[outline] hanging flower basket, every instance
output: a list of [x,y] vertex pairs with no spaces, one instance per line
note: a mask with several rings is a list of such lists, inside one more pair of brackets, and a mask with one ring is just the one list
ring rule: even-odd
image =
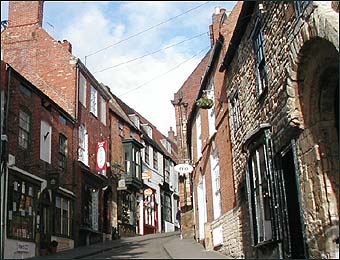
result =
[[213,107],[214,103],[213,99],[205,98],[207,97],[204,97],[200,98],[200,99],[196,101],[196,104],[199,108],[204,109],[209,109]]

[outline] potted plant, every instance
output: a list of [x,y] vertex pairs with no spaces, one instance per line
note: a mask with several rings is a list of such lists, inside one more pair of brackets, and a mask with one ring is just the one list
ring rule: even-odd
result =
[[213,99],[207,98],[209,97],[203,96],[205,97],[202,97],[196,101],[196,105],[200,108],[205,109],[209,109],[213,107],[214,103]]
[[52,240],[54,241],[51,241],[50,246],[51,253],[56,253],[57,249],[58,243],[56,240]]

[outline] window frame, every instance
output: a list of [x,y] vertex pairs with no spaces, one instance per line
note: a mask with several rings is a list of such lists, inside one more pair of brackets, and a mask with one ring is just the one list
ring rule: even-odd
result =
[[[56,208],[55,213],[55,217],[54,234],[55,234],[62,237],[71,238],[73,237],[73,231],[72,233],[73,227],[73,200],[70,198],[60,195],[62,194],[58,194],[56,195],[55,208]],[[64,202],[67,201],[67,208],[66,213],[67,211],[68,215],[65,219],[64,214]],[[64,227],[64,223],[66,219],[67,225],[67,232],[65,232]],[[57,206],[58,197],[60,200],[60,207]],[[61,209],[60,210],[60,214],[58,214],[58,212],[57,208]],[[58,217],[60,217],[60,221],[58,224]],[[61,229],[57,230],[58,226]]]
[[[29,180],[27,177],[19,176],[17,174],[9,173],[9,193],[7,200],[7,211],[8,215],[7,220],[7,237],[9,238],[33,242],[35,241],[36,227],[36,219],[35,217],[37,213],[36,210],[38,202],[38,193],[40,190],[40,185],[37,181]],[[17,228],[17,234],[14,234],[12,227],[13,227],[14,217],[18,218],[20,221],[21,228]],[[26,222],[30,231],[24,231],[23,224],[23,218]],[[27,201],[28,197],[30,202],[29,206],[28,215],[28,217],[26,213],[27,205]],[[24,204],[25,209],[20,211],[20,205]],[[32,237],[24,237],[24,234],[28,235],[31,233]],[[14,182],[17,182],[16,189],[14,187]],[[13,211],[13,205],[18,210]],[[31,216],[29,213],[31,209]],[[24,199],[23,203],[20,202]],[[23,187],[25,187],[22,193]],[[21,215],[25,213],[25,216]]]
[[[31,146],[32,130],[32,115],[30,111],[25,108],[20,108],[19,111],[19,116],[18,131],[19,129],[18,136],[18,144],[19,148],[27,151],[30,150]],[[23,127],[25,126],[21,126],[22,119],[21,117],[21,113],[23,113],[28,116],[26,117],[30,120],[27,121],[29,122],[25,121],[27,130]],[[21,133],[24,133],[26,138],[27,135],[27,140],[26,147],[22,146],[21,141],[21,139],[26,139],[22,137]]]
[[90,88],[91,89],[90,96],[90,111],[94,116],[98,118],[98,91],[92,84]]
[[87,81],[85,76],[80,72],[79,73],[79,81],[78,79],[79,91],[78,98],[80,103],[86,108],[86,99]]
[[[256,132],[252,139],[248,138],[249,155],[245,171],[245,178],[246,182],[251,231],[252,241],[252,245],[256,247],[275,241],[277,238],[275,218],[274,205],[275,196],[273,192],[273,186],[272,188],[274,170],[271,165],[273,160],[271,152],[271,139],[269,129],[261,128],[260,132]],[[259,150],[262,149],[263,161],[261,159]],[[270,229],[266,234],[266,228]],[[265,206],[264,198],[267,201]],[[260,195],[255,193],[258,191]],[[263,177],[265,180],[261,181]]]
[[268,88],[268,84],[267,71],[265,54],[264,43],[265,42],[264,38],[263,29],[260,22],[259,18],[258,18],[255,23],[254,29],[252,35],[253,49],[255,58],[256,76],[256,92],[258,97],[261,98],[266,92]]
[[149,166],[150,161],[150,157],[149,155],[150,149],[150,145],[146,143],[145,142],[144,154],[144,158],[145,164],[146,162]]
[[106,100],[100,95],[99,94],[100,98],[99,97],[100,101],[100,119],[102,123],[106,126],[106,120],[107,122],[106,116],[107,118],[106,104]]
[[[58,158],[58,166],[62,171],[66,171],[67,169],[67,165],[68,147],[68,141],[67,137],[63,134],[60,133],[59,136],[59,141]],[[64,141],[64,143],[62,144],[62,141]],[[65,146],[63,148],[62,145]],[[61,166],[65,165],[64,166],[64,167]]]
[[153,168],[156,170],[158,170],[158,153],[156,149],[153,149]]
[[242,124],[242,117],[241,119],[240,105],[239,98],[238,89],[234,94],[231,100],[232,110],[232,114],[234,130],[235,133],[241,128]]

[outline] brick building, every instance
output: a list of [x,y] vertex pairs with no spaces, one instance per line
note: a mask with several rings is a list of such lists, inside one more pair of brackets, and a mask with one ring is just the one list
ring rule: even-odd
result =
[[[3,139],[1,155],[2,173],[2,183],[8,183],[8,185],[3,185],[1,194],[5,224],[2,235],[5,249],[4,258],[14,258],[31,257],[39,254],[39,249],[46,241],[59,240],[59,249],[65,249],[74,247],[73,231],[74,223],[73,214],[76,201],[76,194],[73,162],[75,155],[73,148],[77,142],[74,137],[75,121],[60,107],[10,66],[1,62],[1,88],[3,99],[1,103],[3,112],[1,126]],[[57,181],[55,185],[52,180]]]
[[221,26],[212,30],[213,39],[218,39],[222,46],[219,54],[216,48],[218,41],[212,46],[209,62],[203,77],[199,86],[191,84],[197,100],[205,96],[214,100],[214,107],[202,109],[202,102],[197,102],[184,122],[176,109],[177,128],[179,134],[183,123],[187,130],[187,148],[183,151],[192,151],[189,157],[194,165],[193,184],[195,236],[209,248],[215,248],[221,252],[236,258],[338,258],[338,232],[339,140],[339,62],[339,21],[338,6],[335,2],[298,1],[294,2],[239,2],[228,17],[213,15],[213,20],[221,21]]
[[[72,148],[73,156],[71,164],[73,168],[71,188],[74,184],[74,194],[77,199],[72,210],[74,219],[70,236],[74,242],[69,247],[94,243],[103,240],[103,234],[110,232],[106,219],[107,204],[103,201],[111,191],[106,189],[110,172],[106,162],[110,153],[109,148],[106,144],[109,139],[110,131],[108,123],[108,101],[110,97],[105,88],[97,81],[80,61],[72,55],[72,45],[67,41],[60,42],[54,39],[41,27],[43,16],[43,1],[9,1],[9,20],[8,27],[1,34],[1,47],[4,61],[17,71],[64,111],[71,118],[74,123],[72,134]],[[97,162],[97,149],[100,144],[104,150],[100,167]],[[51,226],[45,231],[48,241],[55,232]],[[54,206],[58,207],[59,202],[55,202],[53,197],[48,210],[53,211]],[[66,244],[60,237],[59,245]],[[50,125],[46,124],[44,129],[50,129]],[[59,250],[68,248],[59,246]]]

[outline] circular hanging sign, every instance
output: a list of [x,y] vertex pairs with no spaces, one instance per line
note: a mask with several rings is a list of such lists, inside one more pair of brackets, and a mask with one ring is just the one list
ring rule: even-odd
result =
[[180,173],[189,173],[193,171],[193,167],[191,165],[187,164],[179,164],[174,167],[175,171],[179,172]]
[[149,188],[144,190],[144,195],[147,196],[151,196],[153,193],[152,189]]

